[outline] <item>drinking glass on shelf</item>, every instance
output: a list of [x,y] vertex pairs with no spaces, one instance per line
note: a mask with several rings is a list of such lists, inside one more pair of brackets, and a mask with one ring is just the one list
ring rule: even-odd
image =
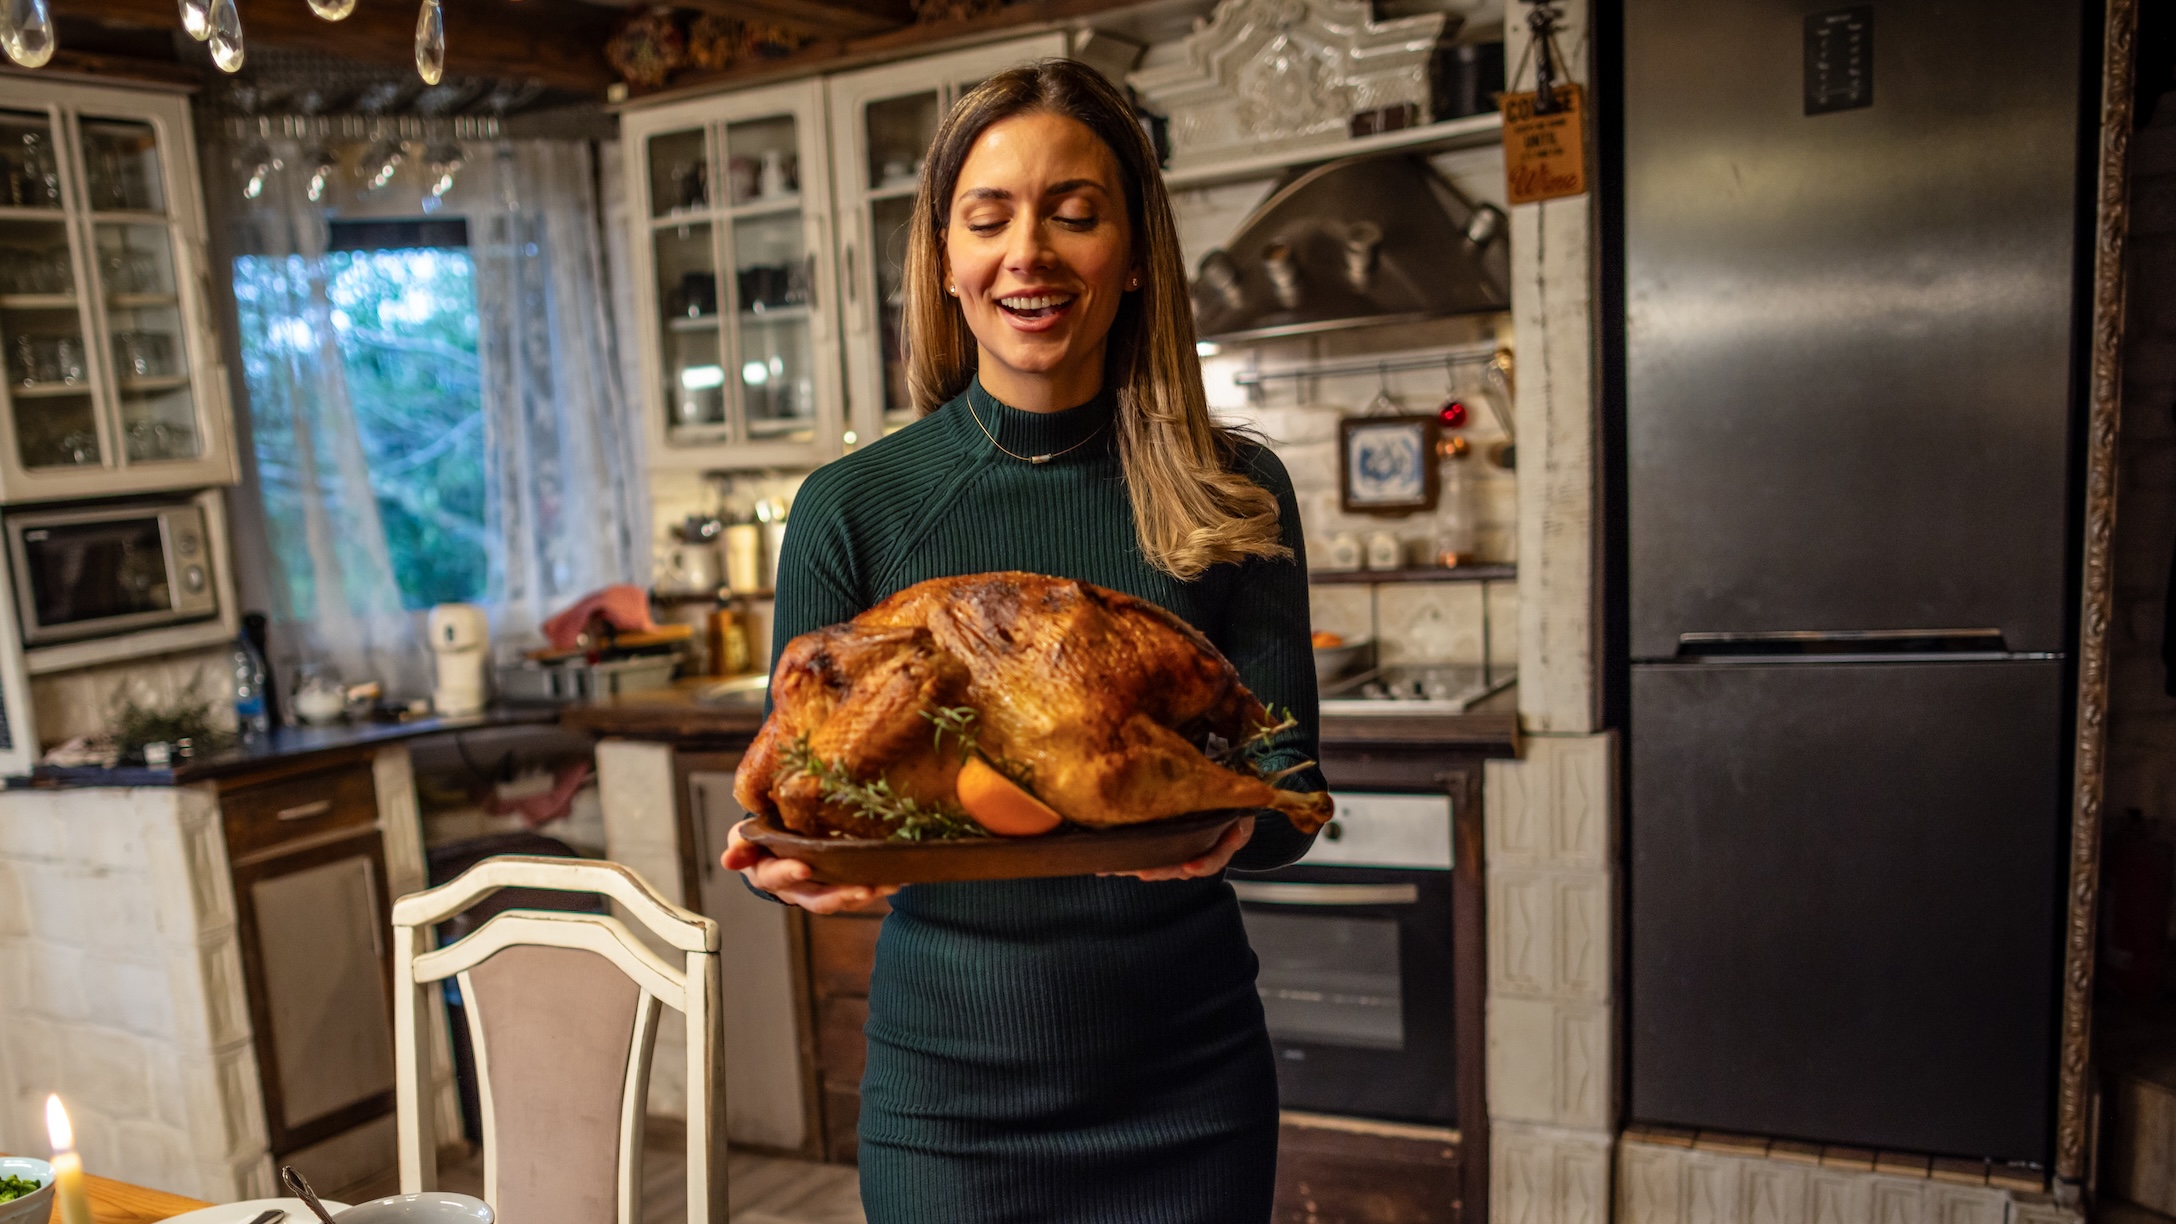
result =
[[124,331],[113,334],[116,366],[123,378],[147,378],[163,376],[171,372],[172,339],[164,332]]
[[57,381],[70,386],[85,382],[86,376],[83,346],[79,338],[71,337],[56,337],[51,339],[52,361]]
[[26,335],[18,335],[13,337],[8,353],[11,376],[23,386],[34,386],[38,381],[39,338]]

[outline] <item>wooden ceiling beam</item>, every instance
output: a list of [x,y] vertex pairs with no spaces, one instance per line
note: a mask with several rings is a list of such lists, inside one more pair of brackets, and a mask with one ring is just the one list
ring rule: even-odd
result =
[[699,12],[782,26],[792,31],[822,38],[848,38],[887,32],[912,22],[913,16],[910,4],[902,2],[859,4],[846,0],[678,0],[680,6]]
[[[444,6],[448,75],[538,81],[555,88],[596,95],[618,78],[603,58],[603,45],[621,15],[618,10],[566,0],[456,0]],[[416,8],[412,0],[361,0],[353,14],[337,24],[317,18],[304,0],[239,0],[246,45],[303,50],[413,70]],[[68,15],[112,25],[173,29],[180,24],[174,0],[64,0]]]

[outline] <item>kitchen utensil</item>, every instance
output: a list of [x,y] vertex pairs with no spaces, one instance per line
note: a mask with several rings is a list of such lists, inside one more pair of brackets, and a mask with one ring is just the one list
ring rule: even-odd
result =
[[291,1165],[281,1167],[281,1176],[284,1185],[292,1192],[325,1224],[332,1224],[332,1216],[321,1203],[305,1177]]
[[1396,535],[1388,531],[1378,531],[1370,534],[1366,542],[1366,563],[1369,570],[1393,570],[1403,567],[1403,546]]
[[[279,1211],[285,1219],[306,1218],[307,1206],[298,1198],[257,1199],[211,1206],[170,1218],[165,1224],[252,1224],[267,1211]],[[338,1213],[346,1209],[348,1204],[335,1200],[321,1200],[327,1210]]]
[[1141,870],[1183,863],[1210,850],[1234,822],[1254,812],[1238,809],[1198,813],[1121,828],[1100,830],[1067,829],[1038,837],[910,841],[809,837],[791,832],[768,817],[746,819],[738,826],[741,837],[782,857],[799,859],[810,864],[813,880],[857,884],[893,884],[1039,878]]
[[359,1203],[340,1214],[341,1224],[493,1224],[495,1216],[488,1204],[469,1196],[443,1192],[428,1192],[417,1194],[392,1196]]
[[664,572],[660,586],[673,593],[690,594],[705,594],[714,592],[719,585],[717,547],[707,542],[691,542],[674,546],[665,553]]
[[726,584],[735,594],[754,594],[764,588],[762,526],[756,523],[737,523],[727,526],[724,533]]
[[0,1157],[0,1174],[40,1182],[40,1189],[0,1205],[0,1224],[45,1224],[52,1212],[54,1191],[52,1166],[47,1161],[20,1157]]
[[1350,672],[1371,646],[1370,639],[1363,637],[1349,640],[1337,646],[1313,648],[1313,656],[1318,685],[1326,685]]
[[251,1220],[249,1224],[278,1224],[286,1219],[288,1211],[278,1208],[272,1208],[266,1210]]

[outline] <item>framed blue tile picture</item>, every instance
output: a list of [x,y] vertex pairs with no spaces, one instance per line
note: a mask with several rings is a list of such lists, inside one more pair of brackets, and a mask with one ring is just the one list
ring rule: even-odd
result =
[[1340,423],[1340,505],[1346,513],[1402,515],[1435,509],[1439,492],[1439,474],[1436,456],[1439,422],[1435,415],[1345,417]]

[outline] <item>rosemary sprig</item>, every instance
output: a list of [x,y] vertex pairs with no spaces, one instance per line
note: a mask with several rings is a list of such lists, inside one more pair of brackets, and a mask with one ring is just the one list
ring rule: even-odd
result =
[[817,757],[804,734],[795,738],[782,752],[782,761],[788,770],[815,778],[826,801],[837,803],[890,828],[891,839],[912,841],[989,836],[988,832],[966,814],[948,804],[924,804],[910,796],[898,795],[885,777],[866,782],[854,779],[841,760],[826,762]]

